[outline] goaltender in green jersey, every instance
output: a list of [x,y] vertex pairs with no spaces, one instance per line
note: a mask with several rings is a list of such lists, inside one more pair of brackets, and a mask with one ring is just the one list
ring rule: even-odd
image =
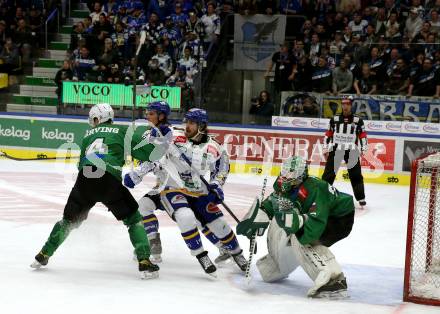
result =
[[48,264],[49,259],[67,237],[72,229],[78,227],[87,217],[89,210],[98,202],[103,203],[112,213],[117,220],[121,220],[127,226],[130,239],[135,251],[139,264],[139,269],[142,279],[157,278],[159,267],[150,261],[150,247],[142,223],[142,217],[139,212],[137,203],[129,191],[122,184],[121,172],[127,156],[131,156],[142,161],[154,161],[162,157],[168,149],[168,143],[162,138],[151,135],[149,127],[136,127],[113,124],[114,112],[109,104],[97,104],[90,109],[89,116],[89,124],[93,127],[86,132],[82,142],[80,158],[78,167],[79,171],[75,184],[71,191],[64,209],[62,220],[58,221],[53,228],[48,239],[41,250],[36,256],[31,268],[39,268]]
[[354,205],[352,196],[341,192],[321,179],[308,175],[308,166],[305,160],[296,156],[285,161],[282,166],[281,173],[277,178],[274,184],[274,192],[260,204],[257,199],[243,221],[237,225],[237,233],[250,237],[254,235],[262,235],[268,226],[268,254],[256,262],[264,282],[273,282],[286,278],[300,265],[315,284],[308,292],[308,297],[321,298],[344,298],[348,296],[346,279],[338,263],[328,247],[350,234],[354,220]]

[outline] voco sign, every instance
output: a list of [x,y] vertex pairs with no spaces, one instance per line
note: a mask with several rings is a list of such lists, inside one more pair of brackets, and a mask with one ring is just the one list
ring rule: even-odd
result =
[[81,94],[85,96],[93,95],[96,96],[102,95],[103,96],[109,96],[111,91],[111,86],[109,85],[103,85],[99,84],[95,85],[85,84],[74,84],[73,87],[76,94]]
[[168,89],[156,88],[152,88],[150,92],[144,93],[140,95],[143,98],[147,98],[150,96],[155,99],[166,99],[170,96],[170,92]]

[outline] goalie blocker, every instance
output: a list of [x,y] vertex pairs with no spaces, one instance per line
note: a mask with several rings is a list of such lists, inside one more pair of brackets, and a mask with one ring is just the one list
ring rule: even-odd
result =
[[354,209],[353,198],[349,195],[338,191],[326,182],[317,178],[309,176],[306,162],[298,157],[293,157],[283,164],[281,173],[274,184],[274,192],[259,205],[257,200],[243,220],[237,227],[237,234],[245,235],[249,237],[254,234],[262,235],[268,226],[268,254],[257,261],[257,267],[264,281],[269,282],[275,282],[288,277],[298,266],[302,267],[315,284],[308,292],[308,297],[343,298],[348,296],[346,279],[339,264],[328,247],[348,236],[351,231],[354,219]]

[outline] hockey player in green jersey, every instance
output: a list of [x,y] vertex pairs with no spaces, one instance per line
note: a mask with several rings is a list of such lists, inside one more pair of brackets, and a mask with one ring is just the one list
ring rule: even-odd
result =
[[134,248],[139,264],[142,279],[157,278],[159,267],[149,261],[150,247],[142,223],[142,217],[138,210],[138,204],[127,189],[122,185],[121,171],[128,155],[143,161],[151,161],[159,159],[167,151],[167,143],[160,138],[152,135],[148,127],[135,127],[113,124],[114,112],[109,104],[99,104],[92,107],[89,113],[89,122],[92,128],[87,131],[82,141],[78,176],[74,186],[68,198],[63,214],[63,218],[55,224],[49,237],[42,249],[36,256],[34,262],[30,267],[37,268],[47,265],[49,259],[67,237],[72,229],[78,227],[87,217],[89,210],[98,202],[103,203],[112,213],[117,220],[121,220],[127,226],[130,239]]
[[308,297],[323,298],[343,298],[347,296],[347,283],[340,266],[328,247],[348,236],[351,231],[354,220],[354,205],[352,196],[341,192],[321,179],[308,175],[308,166],[305,160],[296,156],[285,161],[282,166],[281,173],[277,178],[274,184],[274,192],[260,204],[257,199],[243,221],[237,225],[237,234],[245,235],[249,237],[255,234],[262,235],[268,226],[268,254],[257,261],[257,267],[264,281],[273,282],[286,278],[300,265],[315,284],[308,292]]

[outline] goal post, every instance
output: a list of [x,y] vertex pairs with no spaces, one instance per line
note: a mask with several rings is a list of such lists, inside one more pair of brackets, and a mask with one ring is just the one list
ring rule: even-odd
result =
[[440,153],[434,153],[417,159],[412,162],[408,212],[407,235],[404,280],[404,290],[403,297],[404,301],[430,305],[435,305],[440,306],[440,186]]

